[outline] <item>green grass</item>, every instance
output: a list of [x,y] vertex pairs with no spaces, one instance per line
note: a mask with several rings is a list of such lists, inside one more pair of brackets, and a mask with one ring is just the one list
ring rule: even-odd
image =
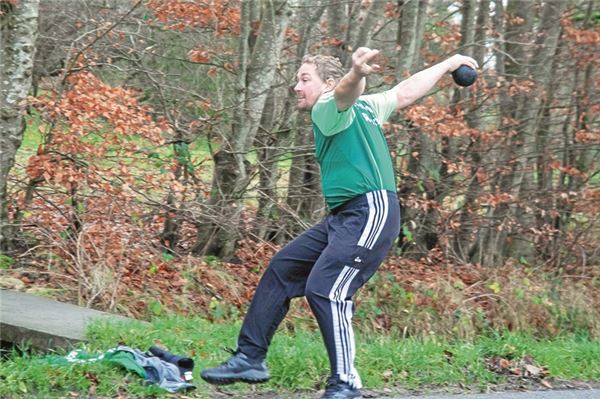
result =
[[[492,337],[483,337],[471,342],[462,341],[450,342],[432,337],[428,339],[403,339],[388,335],[364,335],[357,333],[357,366],[366,387],[374,389],[398,386],[408,388],[464,385],[483,388],[487,385],[504,382],[503,377],[486,370],[485,359],[491,355],[517,359],[530,354],[538,364],[548,367],[551,377],[592,381],[600,379],[600,343],[584,337],[560,337],[550,340],[539,340],[527,335],[506,333]],[[88,331],[89,343],[81,347],[92,353],[103,352],[121,343],[143,350],[154,344],[160,343],[174,353],[191,355],[195,360],[194,380],[199,389],[185,395],[197,398],[209,398],[215,395],[215,389],[199,379],[199,370],[219,363],[229,356],[222,348],[234,346],[240,324],[214,324],[202,319],[176,316],[156,319],[149,326],[136,323],[120,324],[95,323]],[[167,393],[154,387],[145,386],[137,375],[128,373],[117,366],[93,364],[52,367],[42,355],[18,356],[15,352],[0,363],[0,398],[35,397],[44,398],[69,396],[71,392],[87,396],[92,386],[99,397],[114,397],[124,392],[133,397],[167,397]],[[308,392],[321,386],[328,374],[328,362],[319,331],[297,330],[293,333],[279,332],[275,337],[268,356],[268,363],[273,376],[270,382],[257,388],[259,390]],[[242,397],[252,389],[241,383],[219,389],[235,397]]]
[[27,126],[23,134],[23,140],[16,154],[17,158],[25,162],[28,158],[36,153],[39,146],[42,142],[42,135],[40,131],[41,126],[41,122],[39,117],[34,112],[34,115],[26,119]]

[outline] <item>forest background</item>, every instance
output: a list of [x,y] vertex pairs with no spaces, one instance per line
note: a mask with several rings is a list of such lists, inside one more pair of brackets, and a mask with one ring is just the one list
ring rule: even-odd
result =
[[[295,111],[294,76],[305,53],[335,54],[348,68],[352,51],[362,45],[382,50],[383,73],[369,78],[368,93],[383,90],[418,71],[457,52],[474,57],[481,67],[476,84],[462,89],[446,76],[429,96],[394,116],[384,127],[395,166],[402,212],[402,232],[381,270],[357,297],[356,322],[371,330],[411,336],[473,337],[489,331],[518,330],[545,337],[571,333],[600,338],[599,292],[600,236],[600,134],[599,123],[600,7],[594,0],[397,0],[284,0],[139,0],[1,0],[0,7],[1,34],[0,69],[2,76],[0,187],[1,200],[0,273],[2,286],[144,319],[170,312],[201,315],[213,321],[239,320],[271,255],[286,242],[325,214],[308,115]],[[299,322],[315,329],[307,304],[298,300],[283,328],[291,328]]]

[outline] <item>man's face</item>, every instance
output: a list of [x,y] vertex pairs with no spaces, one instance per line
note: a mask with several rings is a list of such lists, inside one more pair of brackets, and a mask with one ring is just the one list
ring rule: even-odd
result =
[[318,75],[316,69],[316,65],[311,63],[304,63],[299,69],[297,75],[298,82],[294,88],[294,90],[297,96],[297,107],[301,110],[311,110],[321,94],[332,89],[334,85],[332,80],[328,80],[329,83],[323,81]]

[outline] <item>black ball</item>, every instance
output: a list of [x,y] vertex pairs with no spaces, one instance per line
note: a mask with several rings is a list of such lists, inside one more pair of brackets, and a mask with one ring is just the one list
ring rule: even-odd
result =
[[476,70],[466,65],[462,65],[452,72],[452,76],[456,84],[464,87],[469,86],[473,84],[477,78],[477,74]]

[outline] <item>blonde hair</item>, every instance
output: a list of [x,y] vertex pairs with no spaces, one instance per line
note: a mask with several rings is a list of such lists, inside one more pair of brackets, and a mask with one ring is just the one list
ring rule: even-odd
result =
[[316,71],[320,79],[324,81],[331,78],[337,84],[344,75],[344,70],[342,65],[339,59],[335,57],[327,55],[305,55],[302,60],[303,65],[305,63],[314,64],[316,67]]

